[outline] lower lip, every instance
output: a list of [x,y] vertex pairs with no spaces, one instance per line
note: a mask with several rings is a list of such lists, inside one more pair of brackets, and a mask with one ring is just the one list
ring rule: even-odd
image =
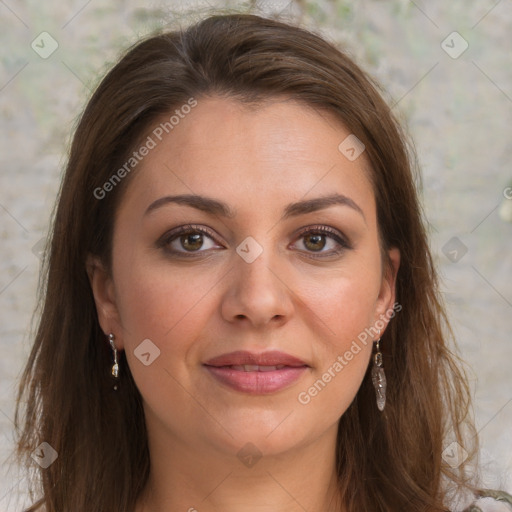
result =
[[247,372],[225,367],[217,367],[205,365],[206,369],[219,381],[224,384],[237,391],[252,394],[264,394],[279,391],[289,386],[300,378],[308,368],[307,366],[297,367],[286,367],[277,370],[264,372],[258,371]]

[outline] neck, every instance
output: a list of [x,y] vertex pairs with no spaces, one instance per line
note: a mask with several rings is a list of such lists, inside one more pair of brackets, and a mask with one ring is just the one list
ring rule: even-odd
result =
[[152,431],[149,437],[151,468],[148,484],[136,507],[136,512],[165,512],[169,511],[198,512],[214,512],[220,510],[224,512],[308,512],[342,511],[337,482],[335,463],[335,449],[337,424],[332,430],[308,445],[297,447],[286,452],[259,456],[257,449],[245,443],[246,457],[225,451],[202,445],[199,441],[193,445],[178,442],[167,433]]

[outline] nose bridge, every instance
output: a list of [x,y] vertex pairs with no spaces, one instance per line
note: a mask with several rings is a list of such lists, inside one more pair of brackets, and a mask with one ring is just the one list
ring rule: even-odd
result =
[[[236,268],[235,272],[239,278],[239,284],[242,284],[245,291],[250,292],[258,288],[267,289],[272,286],[272,281],[276,278],[275,274],[275,270],[272,269],[272,265],[276,266],[275,259],[271,254],[271,250],[267,248],[257,255],[247,260],[244,256],[250,256],[254,249],[248,248],[246,243],[245,247],[241,245],[237,250],[238,256],[236,263]],[[239,253],[244,251],[248,251],[243,256]]]
[[231,320],[243,317],[255,324],[265,324],[277,317],[285,317],[289,315],[291,310],[291,304],[288,289],[280,278],[278,258],[275,252],[265,243],[265,247],[249,236],[237,248],[233,272],[231,274],[229,289],[224,301],[223,310],[225,317]]

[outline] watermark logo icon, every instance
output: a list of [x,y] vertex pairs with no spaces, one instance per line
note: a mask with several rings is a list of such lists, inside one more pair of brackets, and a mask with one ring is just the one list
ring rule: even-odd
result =
[[469,45],[467,41],[461,34],[455,31],[450,34],[443,40],[441,44],[441,48],[453,59],[457,59],[468,49]]
[[236,251],[247,263],[251,263],[255,261],[263,252],[263,247],[252,237],[250,236],[246,238],[237,246]]
[[355,161],[365,150],[365,146],[363,142],[359,138],[353,134],[350,134],[339,144],[338,149],[349,161]]
[[502,220],[512,223],[512,186],[507,186],[503,191],[503,196],[504,198],[500,206],[499,214]]
[[443,450],[442,454],[442,458],[448,465],[454,469],[458,467],[468,458],[468,454],[466,450],[458,443],[454,441]]
[[237,454],[237,456],[242,463],[249,468],[252,468],[261,458],[263,454],[253,443],[248,442],[241,448]]
[[151,365],[160,355],[160,349],[149,339],[145,339],[140,343],[134,351],[134,355],[146,366]]
[[48,468],[58,457],[58,453],[48,442],[42,442],[31,454],[31,458],[39,465],[44,469]]
[[40,260],[43,256],[44,252],[46,243],[46,239],[43,237],[32,247],[32,253]]
[[442,251],[449,260],[453,263],[457,263],[468,251],[467,246],[457,237],[453,237],[442,247]]
[[58,48],[58,43],[47,31],[43,31],[31,42],[31,47],[41,58],[46,59],[50,57]]

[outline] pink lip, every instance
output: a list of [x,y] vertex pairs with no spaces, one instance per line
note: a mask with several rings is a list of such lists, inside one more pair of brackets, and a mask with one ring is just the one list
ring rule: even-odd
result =
[[308,366],[305,362],[291,355],[278,351],[272,351],[264,352],[259,354],[246,351],[236,351],[218,356],[206,361],[206,365],[215,367],[237,365],[257,365],[272,366],[283,365],[293,367],[297,367]]
[[[309,366],[300,359],[278,351],[271,351],[259,354],[243,351],[238,351],[219,356],[209,360],[204,365],[213,377],[222,383],[238,391],[251,394],[263,394],[278,391],[287,387],[300,378]],[[245,371],[239,368],[230,367],[243,365],[260,366],[285,366],[274,370],[263,370]]]

